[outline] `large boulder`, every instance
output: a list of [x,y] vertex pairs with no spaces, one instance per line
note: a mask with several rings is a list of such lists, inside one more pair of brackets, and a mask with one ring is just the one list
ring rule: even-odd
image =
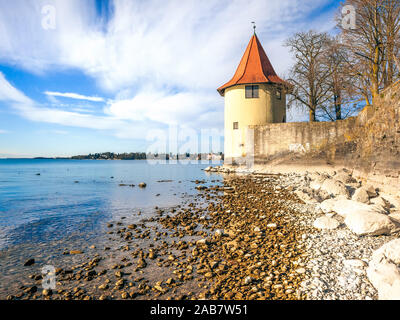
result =
[[400,212],[394,212],[388,215],[390,219],[396,223],[400,224]]
[[379,263],[384,262],[382,261],[387,260],[394,263],[398,265],[400,265],[400,239],[395,239],[385,244],[378,249],[373,252],[372,257],[372,261]]
[[314,222],[313,226],[318,229],[335,229],[340,225],[339,221],[333,218],[325,216],[318,218],[314,221]]
[[360,236],[365,235],[376,235],[389,234],[396,229],[396,225],[387,215],[379,213],[368,211],[356,211],[351,213],[347,214],[344,222],[350,230]]
[[367,269],[367,275],[372,285],[376,288],[378,292],[378,296],[380,300],[400,300],[400,269],[394,264],[385,262],[380,264],[371,263]]
[[[357,212],[370,212],[374,213],[385,214],[386,212],[385,210],[378,206],[365,204],[357,201],[345,199],[342,197],[336,199],[332,199],[336,201],[329,202],[329,206],[331,207],[331,210],[335,212],[344,217],[348,215],[349,214]],[[322,205],[325,201],[321,204],[321,208],[323,206]],[[326,206],[328,207],[328,203]]]
[[325,179],[321,186],[321,190],[325,191],[329,194],[333,196],[337,196],[342,195],[349,197],[349,192],[346,187],[343,183],[334,179]]
[[337,200],[333,198],[325,200],[324,201],[320,203],[319,207],[324,213],[328,213],[333,212],[334,204],[335,204]]
[[400,239],[396,239],[387,243],[373,253],[372,258],[367,269],[367,275],[373,286],[377,289],[378,293],[379,299],[384,300],[388,299],[393,300],[400,300],[400,267],[399,269],[400,261]]

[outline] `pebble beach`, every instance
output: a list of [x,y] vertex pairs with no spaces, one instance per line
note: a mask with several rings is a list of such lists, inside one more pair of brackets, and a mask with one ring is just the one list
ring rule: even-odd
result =
[[[185,197],[180,205],[163,208],[154,207],[154,216],[141,219],[139,223],[131,223],[132,217],[127,216],[117,220],[108,221],[106,235],[110,243],[103,247],[76,248],[62,252],[71,262],[67,268],[56,267],[56,289],[42,289],[43,277],[35,263],[28,264],[23,284],[7,295],[6,299],[77,299],[81,300],[128,299],[170,299],[279,300],[320,299],[361,300],[378,299],[378,292],[367,276],[367,268],[373,252],[383,245],[398,237],[396,229],[371,236],[357,234],[347,227],[343,216],[324,208],[323,202],[336,197],[311,188],[310,184],[321,179],[314,174],[304,173],[275,174],[238,172],[216,169],[223,177],[222,183],[207,184],[200,180],[193,181],[193,188],[197,190],[197,194]],[[322,217],[336,220],[335,226],[317,227],[315,221]],[[344,171],[336,176],[350,175]],[[389,210],[394,212],[398,209],[393,206]],[[353,186],[360,182],[353,180]]]

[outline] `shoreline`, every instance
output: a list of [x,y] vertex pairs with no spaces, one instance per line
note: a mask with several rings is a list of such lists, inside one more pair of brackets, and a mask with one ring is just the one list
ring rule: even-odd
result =
[[[268,300],[317,299],[360,300],[379,299],[381,294],[376,284],[372,285],[369,269],[369,265],[376,249],[398,238],[398,231],[373,235],[358,235],[347,227],[345,217],[331,210],[325,210],[323,203],[327,201],[344,201],[341,195],[328,195],[319,188],[313,189],[321,180],[345,178],[353,194],[363,183],[353,178],[348,171],[331,172],[332,176],[313,172],[282,173],[260,172],[249,173],[242,169],[243,174],[238,172],[224,175],[223,185],[204,186],[205,181],[196,181],[197,195],[184,198],[181,205],[169,208],[155,208],[156,214],[135,224],[129,224],[129,217],[116,221],[109,221],[107,234],[115,249],[105,248],[102,252],[93,255],[77,252],[67,254],[76,261],[74,267],[65,269],[57,268],[57,289],[51,291],[41,290],[41,275],[36,272],[29,275],[30,279],[17,291],[6,298],[11,299],[100,299],[215,299],[236,300],[257,299]],[[395,214],[400,207],[393,199],[388,215]],[[322,218],[335,225],[316,227],[316,221]],[[375,201],[383,196],[378,190],[377,195],[367,201]]]
[[[302,277],[301,272],[296,272],[304,263],[301,257],[303,251],[298,247],[301,234],[278,212],[296,209],[285,206],[288,201],[297,202],[296,197],[277,185],[273,176],[264,182],[255,177],[227,177],[224,187],[218,186],[200,188],[202,181],[198,181],[198,195],[185,200],[182,206],[166,209],[156,208],[156,215],[137,224],[129,224],[129,217],[120,221],[109,222],[108,236],[115,241],[116,250],[106,250],[97,255],[87,255],[84,248],[79,248],[65,256],[75,260],[73,268],[56,268],[57,289],[49,292],[41,289],[41,275],[32,269],[23,287],[6,298],[11,299],[203,299],[295,299],[302,298],[298,290]],[[261,196],[268,191],[271,204],[264,209]],[[252,211],[257,203],[259,212]],[[257,194],[259,200],[253,199]]]

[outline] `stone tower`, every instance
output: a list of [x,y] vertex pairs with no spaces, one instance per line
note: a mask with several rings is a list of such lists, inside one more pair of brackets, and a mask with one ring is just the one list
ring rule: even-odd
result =
[[225,114],[224,146],[225,162],[239,158],[245,157],[248,146],[246,146],[246,139],[247,129],[249,125],[261,125],[269,123],[279,123],[286,122],[286,93],[288,86],[286,82],[277,76],[260,42],[255,33],[250,40],[250,41],[235,73],[231,80],[217,89],[221,96],[224,96],[225,104],[224,114]]

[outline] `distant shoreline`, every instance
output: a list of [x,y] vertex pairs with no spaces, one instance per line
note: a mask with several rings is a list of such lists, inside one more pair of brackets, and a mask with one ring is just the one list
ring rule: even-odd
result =
[[[174,158],[170,159],[160,158],[138,159],[98,159],[70,158],[66,158],[58,157],[54,158],[50,157],[36,157],[34,158],[0,158],[0,160],[73,160],[80,161],[84,160],[103,161],[155,161],[211,161],[209,162],[214,161],[216,160],[208,159],[201,159],[181,158],[177,158],[179,159]],[[224,160],[219,160],[222,161]]]
[[157,160],[155,161],[164,160],[184,160],[191,161],[195,160],[199,161],[204,160],[219,160],[223,161],[224,157],[223,152],[216,153],[184,154],[168,154],[164,153],[160,154],[156,153],[155,154],[151,153],[138,152],[130,153],[120,153],[106,152],[104,153],[99,153],[84,155],[78,155],[67,157],[10,157],[0,158],[0,160]]

